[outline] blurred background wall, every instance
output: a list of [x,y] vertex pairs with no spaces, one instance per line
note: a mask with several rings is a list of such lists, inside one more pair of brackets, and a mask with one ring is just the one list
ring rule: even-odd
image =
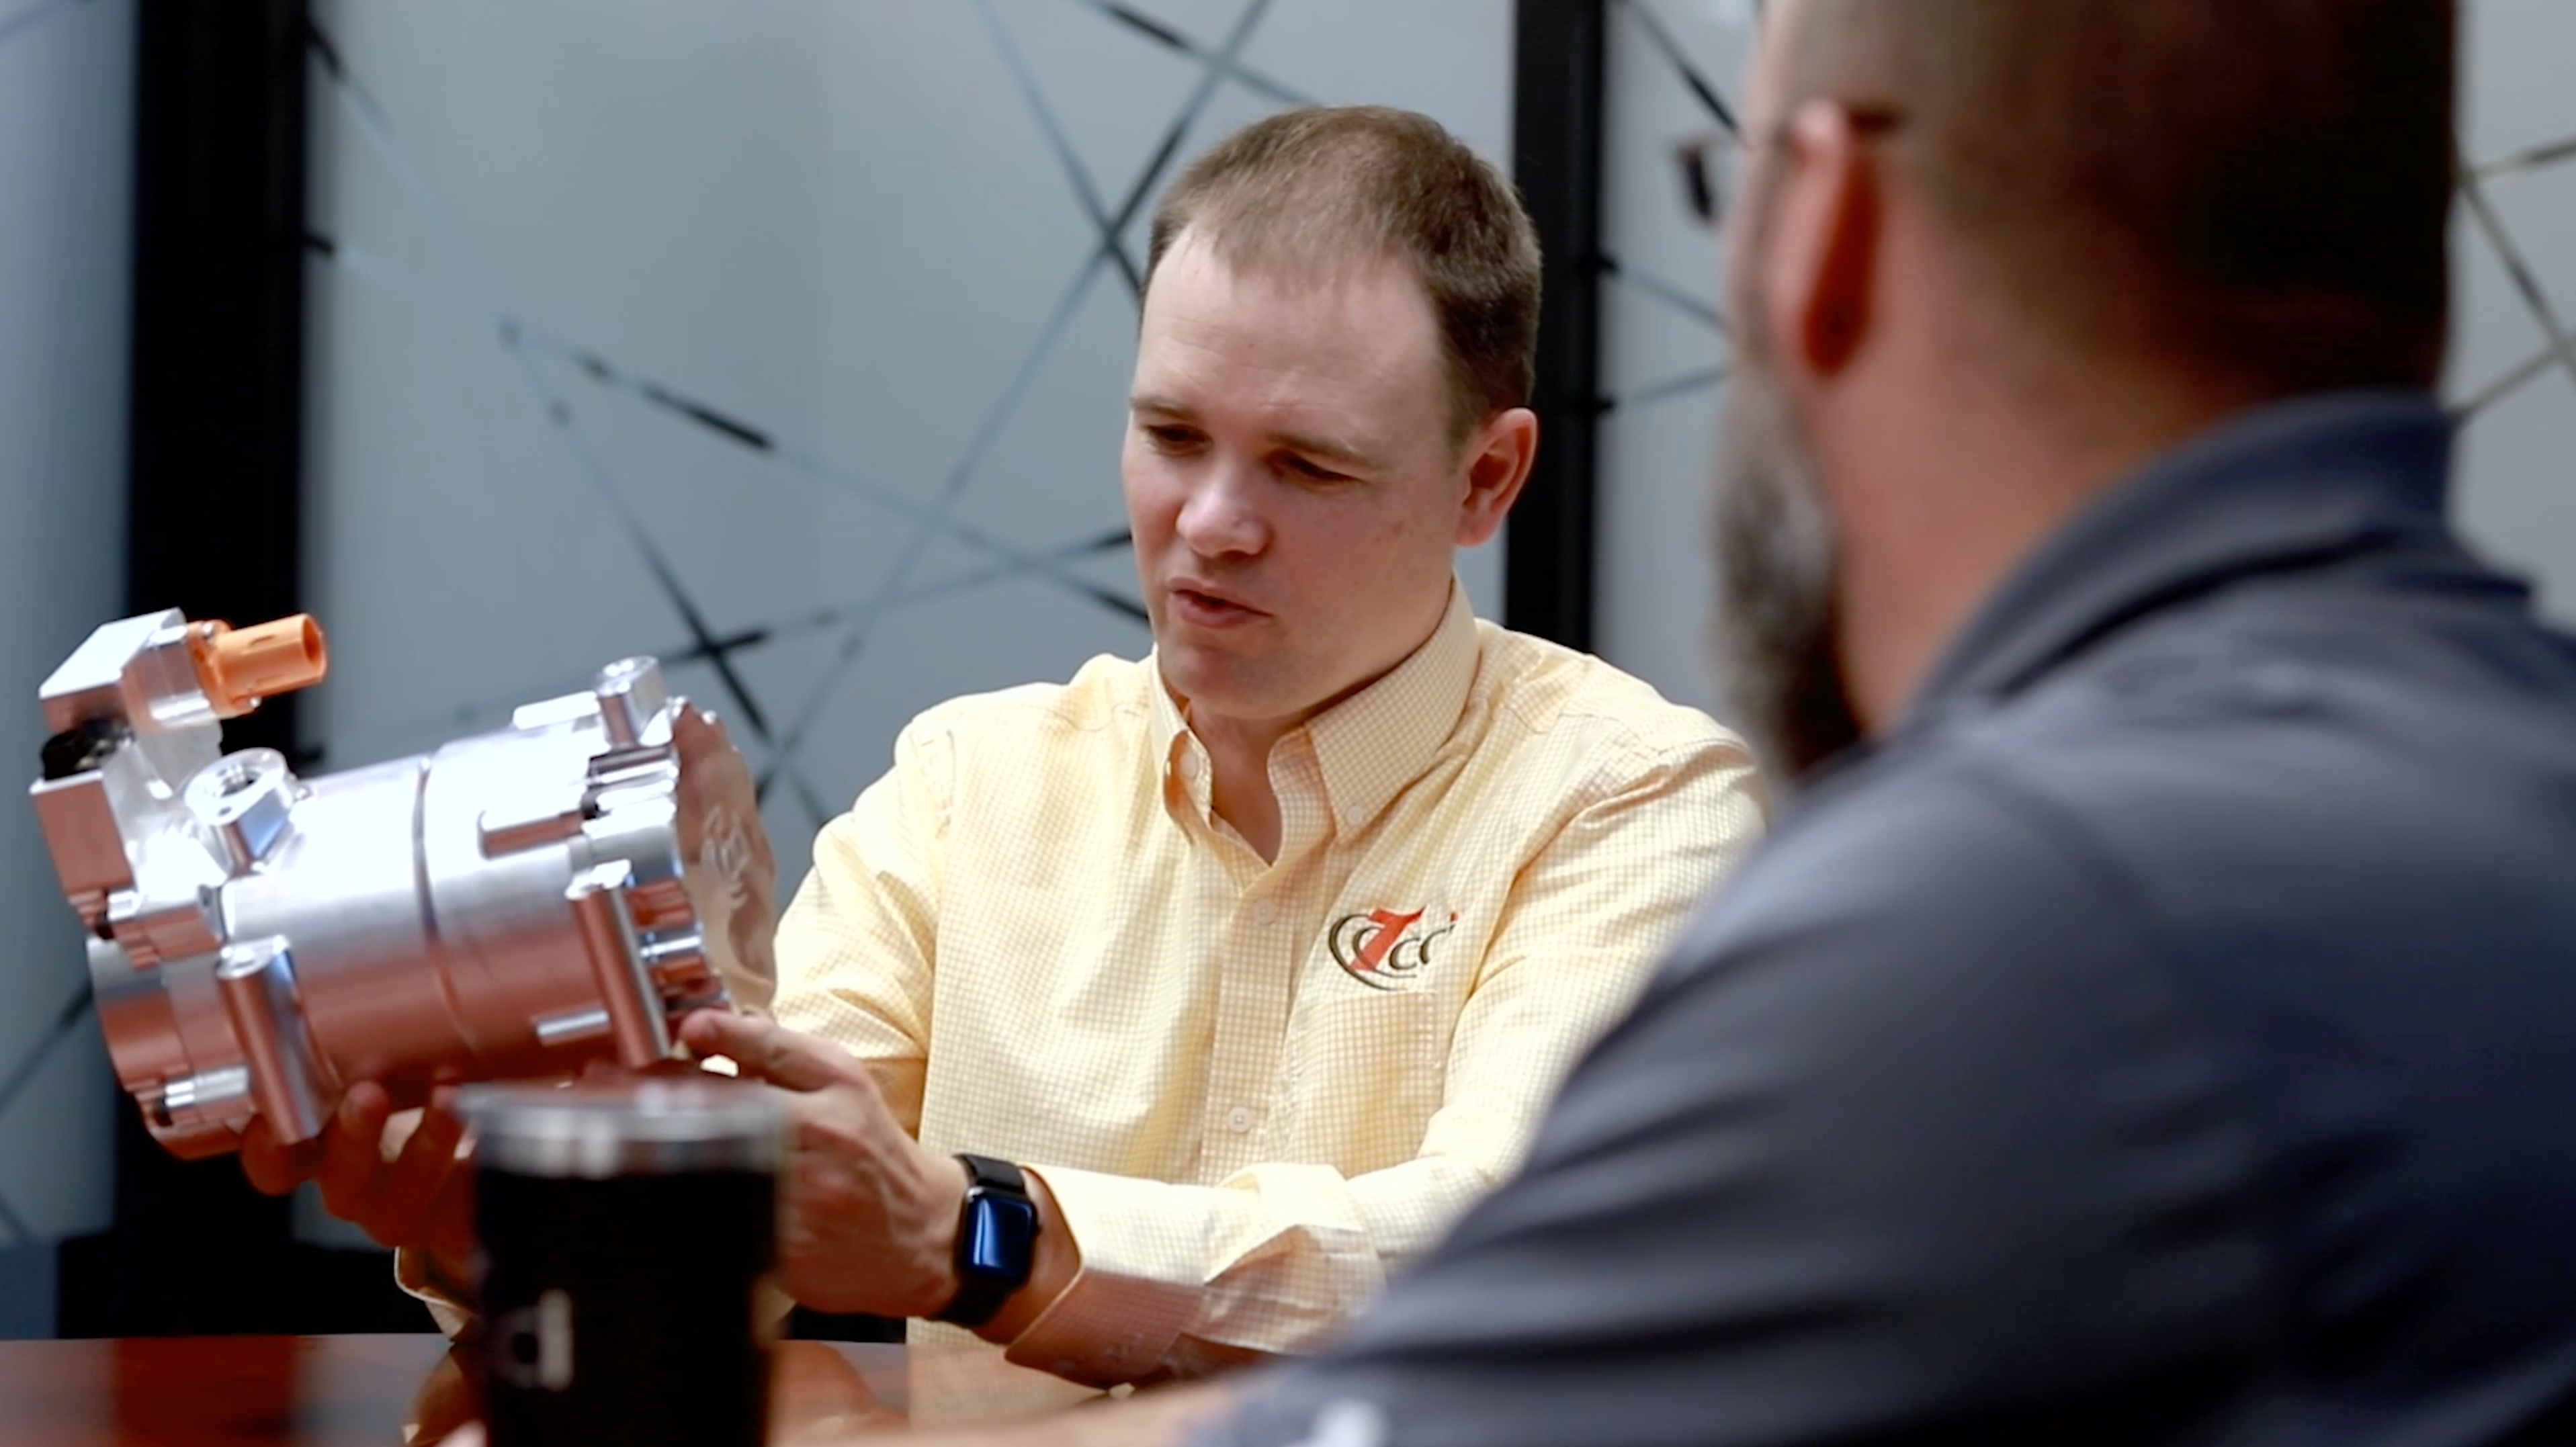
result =
[[[1761,7],[1749,0],[227,0],[229,12],[294,16],[303,127],[276,174],[302,177],[300,388],[282,417],[294,455],[261,475],[292,490],[302,568],[268,581],[325,619],[336,672],[283,726],[311,769],[348,768],[500,724],[514,704],[580,687],[601,662],[648,651],[723,712],[760,775],[784,875],[800,873],[811,832],[881,769],[903,719],[950,694],[1069,674],[1089,653],[1144,648],[1115,475],[1146,214],[1179,163],[1244,121],[1297,101],[1380,101],[1428,110],[1527,183],[1558,248],[1549,371],[1556,488],[1461,571],[1484,612],[1580,641],[1705,707],[1702,491],[1728,361],[1715,241],[1684,210],[1672,147],[1728,126]],[[211,459],[193,500],[166,454],[159,400],[128,413],[136,156],[170,153],[135,126],[141,17],[226,14],[197,0],[0,0],[0,680],[20,701],[0,719],[32,774],[35,682],[97,621],[177,597],[198,514],[219,518],[239,484]],[[288,1211],[248,1200],[228,1162],[177,1170],[151,1155],[105,1072],[69,919],[24,809],[0,810],[0,882],[18,942],[0,971],[0,1332],[412,1328],[421,1319],[386,1286],[382,1258],[302,1208],[288,1255]],[[2576,109],[2553,62],[2576,45],[2576,13],[2559,0],[2469,0],[2458,335],[2448,395],[2467,420],[2460,519],[2496,555],[2534,574],[2559,618],[2576,606]],[[1541,555],[1578,554],[1578,607],[1527,608],[1519,574]],[[235,380],[218,360],[200,370],[209,396]],[[221,408],[194,417],[221,444]]]
[[[33,700],[36,684],[97,624],[119,613],[124,596],[125,452],[134,0],[0,1],[0,519],[0,752],[29,780],[45,733]],[[117,1101],[98,1034],[89,1021],[80,927],[65,907],[28,808],[0,806],[0,916],[9,920],[8,949],[0,955],[0,1336],[51,1335],[56,1322],[56,1242],[108,1226],[112,1185],[110,1113]]]

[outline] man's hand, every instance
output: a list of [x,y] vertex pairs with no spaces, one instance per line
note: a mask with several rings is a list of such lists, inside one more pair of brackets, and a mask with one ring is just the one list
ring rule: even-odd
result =
[[761,1080],[786,1092],[793,1119],[793,1162],[785,1187],[779,1255],[784,1287],[795,1300],[818,1310],[904,1317],[933,1315],[947,1307],[957,1288],[953,1260],[956,1226],[968,1179],[961,1163],[921,1147],[896,1123],[862,1062],[837,1047],[755,1017],[702,1010],[684,1020],[680,1038],[699,1054],[731,1058],[747,1079]]
[[474,1249],[471,1171],[456,1149],[466,1127],[454,1110],[453,1088],[438,1087],[425,1111],[396,1118],[384,1088],[370,1080],[350,1087],[318,1138],[291,1146],[278,1140],[265,1117],[254,1117],[239,1150],[244,1173],[254,1187],[270,1195],[284,1195],[308,1179],[317,1182],[326,1210],[361,1227],[380,1244],[425,1252],[438,1280],[461,1285],[467,1281]]

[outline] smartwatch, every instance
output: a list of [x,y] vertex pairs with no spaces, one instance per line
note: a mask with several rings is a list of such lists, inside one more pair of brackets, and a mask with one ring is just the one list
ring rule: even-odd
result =
[[1038,1216],[1021,1169],[1007,1161],[971,1154],[959,1154],[970,1178],[960,1215],[954,1261],[959,1284],[955,1298],[935,1319],[971,1329],[987,1324],[1032,1273]]

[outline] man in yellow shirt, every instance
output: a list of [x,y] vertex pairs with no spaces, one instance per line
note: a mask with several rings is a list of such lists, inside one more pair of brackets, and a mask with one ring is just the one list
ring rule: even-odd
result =
[[[940,705],[904,731],[892,770],[817,839],[814,869],[780,924],[777,1021],[702,1013],[683,1027],[687,1043],[795,1093],[800,1139],[781,1251],[784,1284],[809,1307],[951,1320],[1009,1348],[1013,1359],[1096,1384],[1188,1373],[1315,1344],[1515,1166],[1541,1109],[1572,1062],[1625,1008],[1689,912],[1758,836],[1763,805],[1747,751],[1733,736],[1597,660],[1477,621],[1453,578],[1454,550],[1492,538],[1527,478],[1538,427],[1528,408],[1540,278],[1535,236],[1508,183],[1431,121],[1398,111],[1299,110],[1252,125],[1187,170],[1157,212],[1121,475],[1156,646],[1146,661],[1094,659],[1066,686],[1034,686]],[[404,1159],[339,1184],[354,1204]]]

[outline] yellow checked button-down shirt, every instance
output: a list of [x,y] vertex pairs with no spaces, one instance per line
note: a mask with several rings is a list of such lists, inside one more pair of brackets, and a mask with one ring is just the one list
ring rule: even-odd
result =
[[1281,741],[1269,762],[1284,828],[1270,864],[1210,812],[1210,762],[1148,660],[1093,659],[1071,682],[954,700],[920,716],[898,740],[895,767],[817,837],[813,870],[780,923],[778,1018],[867,1060],[898,1118],[934,1149],[1004,1156],[1042,1175],[1082,1253],[1077,1279],[1009,1349],[1013,1360],[1103,1384],[1314,1345],[1516,1165],[1541,1110],[1579,1054],[1624,1010],[1695,904],[1757,840],[1764,807],[1746,749],[1712,722],[1595,659],[1478,621],[1458,590],[1435,636],[1397,669]]

